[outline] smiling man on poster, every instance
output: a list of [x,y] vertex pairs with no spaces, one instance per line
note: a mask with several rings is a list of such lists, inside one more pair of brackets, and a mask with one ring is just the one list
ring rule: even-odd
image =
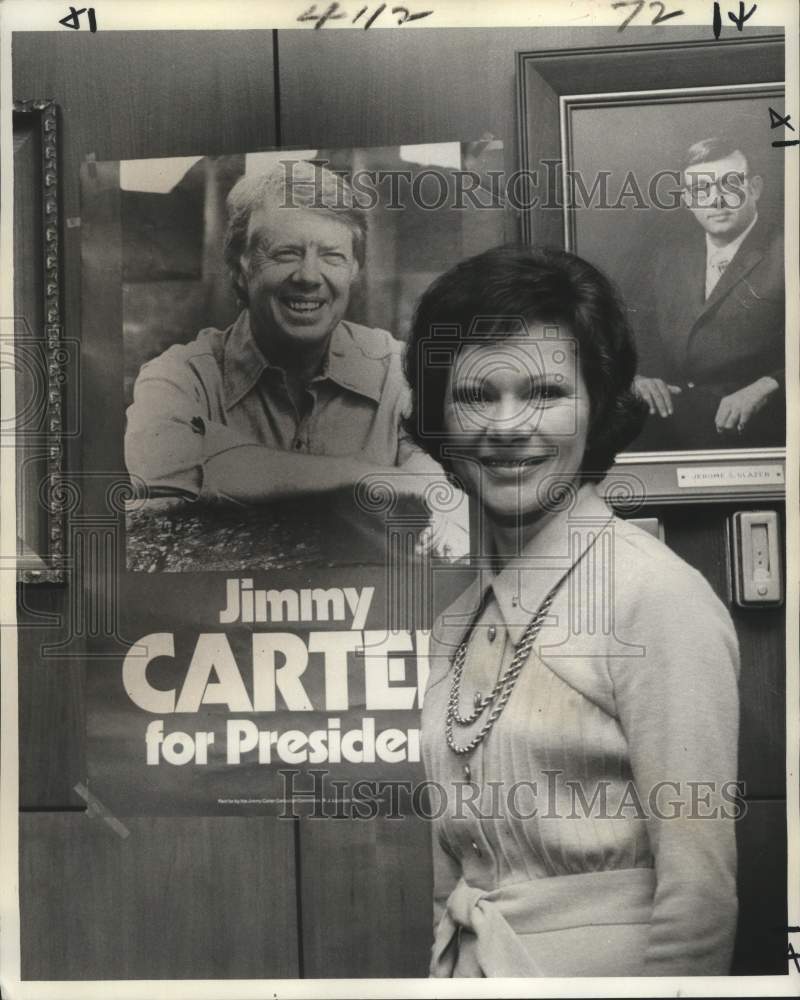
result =
[[420,495],[441,470],[407,439],[400,425],[409,399],[402,371],[402,344],[385,331],[349,322],[344,319],[353,287],[364,265],[367,221],[346,181],[327,169],[305,161],[285,161],[272,171],[242,178],[229,193],[225,256],[242,312],[228,330],[203,329],[192,343],[175,345],[143,366],[135,383],[133,404],[128,408],[125,452],[128,471],[145,482],[150,496],[173,495],[246,504],[296,499],[354,487],[366,474],[401,468],[390,480],[400,494]]
[[640,359],[635,389],[648,404],[651,416],[635,445],[636,450],[781,446],[785,444],[784,347],[784,259],[782,231],[759,216],[758,206],[764,187],[763,177],[745,143],[734,137],[703,139],[689,147],[682,172],[682,201],[697,223],[693,236],[671,239],[660,233],[647,254],[647,275],[640,275],[639,284],[651,298],[642,311],[650,319],[635,324]]

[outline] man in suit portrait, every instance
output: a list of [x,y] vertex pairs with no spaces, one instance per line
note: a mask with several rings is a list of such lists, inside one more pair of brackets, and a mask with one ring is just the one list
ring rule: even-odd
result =
[[785,445],[784,276],[783,236],[779,226],[759,216],[759,204],[764,188],[764,177],[746,144],[735,138],[712,137],[694,143],[687,152],[681,175],[681,200],[691,224],[684,232],[654,234],[631,306],[639,353],[639,366],[634,388],[651,409],[645,428],[632,447],[636,450],[667,450],[781,446]]

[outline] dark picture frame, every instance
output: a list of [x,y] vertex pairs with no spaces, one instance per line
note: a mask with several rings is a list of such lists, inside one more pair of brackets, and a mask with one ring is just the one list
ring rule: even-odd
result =
[[[575,220],[564,196],[572,154],[570,124],[573,110],[640,105],[659,100],[657,95],[671,92],[671,102],[702,100],[704,96],[721,99],[726,90],[734,96],[764,95],[776,100],[783,85],[784,35],[765,35],[758,38],[623,46],[609,48],[517,53],[518,138],[522,173],[532,179],[528,200],[521,214],[523,240],[582,252],[575,242]],[[619,455],[603,486],[610,501],[664,504],[745,499],[767,500],[782,499],[785,493],[785,446],[671,451],[626,451]],[[767,145],[771,136],[765,123]]]
[[65,526],[68,484],[64,483],[64,400],[70,354],[63,336],[62,282],[61,195],[58,106],[52,99],[32,99],[13,102],[14,174],[14,319],[7,333],[13,339],[16,404],[14,426],[2,431],[13,440],[16,452],[17,581],[24,583],[63,583],[65,579]]

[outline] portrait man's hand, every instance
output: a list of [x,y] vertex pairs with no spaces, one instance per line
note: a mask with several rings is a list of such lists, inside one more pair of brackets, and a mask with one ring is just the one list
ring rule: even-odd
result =
[[770,376],[764,376],[750,384],[722,398],[719,404],[715,418],[715,422],[718,433],[723,433],[727,431],[742,431],[749,421],[766,403],[768,399],[779,387],[778,382]]
[[637,375],[634,378],[634,390],[649,407],[651,416],[658,412],[661,417],[665,418],[672,415],[674,411],[671,395],[681,393],[681,387],[669,384],[659,378],[654,378]]

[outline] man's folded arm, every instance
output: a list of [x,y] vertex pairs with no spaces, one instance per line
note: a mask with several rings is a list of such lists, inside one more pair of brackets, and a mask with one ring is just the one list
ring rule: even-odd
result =
[[293,453],[270,448],[256,443],[242,442],[209,456],[203,463],[203,481],[200,497],[215,500],[223,500],[251,504],[272,500],[290,499],[352,487],[366,475],[380,471],[358,459],[348,456],[325,456]]
[[382,471],[354,457],[299,454],[268,447],[209,417],[202,387],[191,371],[169,371],[160,365],[154,373],[144,368],[134,387],[134,400],[127,413],[125,456],[127,468],[133,478],[142,480],[151,491],[179,493],[202,499],[230,501],[245,504],[298,497],[350,487],[366,475]]
[[208,407],[204,400],[200,380],[187,368],[164,364],[163,356],[143,367],[135,383],[133,403],[128,409],[125,439],[125,461],[129,473],[134,480],[142,480],[150,490],[172,491],[198,496],[202,486],[202,471],[205,443],[203,430],[207,425]]

